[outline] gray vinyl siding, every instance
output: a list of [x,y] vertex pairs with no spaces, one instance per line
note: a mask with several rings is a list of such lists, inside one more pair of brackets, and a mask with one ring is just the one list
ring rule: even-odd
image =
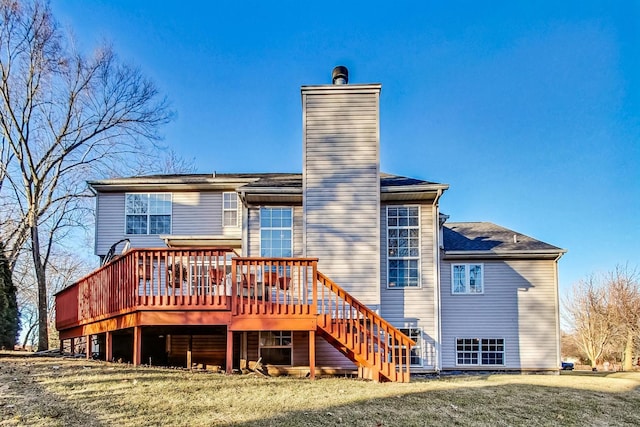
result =
[[505,369],[558,369],[558,338],[555,262],[551,260],[530,260],[482,261],[474,260],[469,263],[482,263],[484,267],[484,294],[476,295],[452,295],[451,290],[451,265],[467,263],[463,261],[445,261],[441,262],[442,344],[442,359],[443,369],[457,369],[465,366],[456,366],[456,338],[505,338]]
[[305,242],[304,256],[319,257],[319,270],[364,303],[377,309],[380,299],[379,290],[380,268],[378,261],[380,251],[379,238],[379,127],[378,122],[379,86],[346,85],[341,87],[329,86],[303,88],[303,182]]
[[[222,192],[173,192],[172,197],[172,224],[171,235],[225,235],[239,238],[241,234],[241,227],[222,228]],[[165,242],[156,235],[125,235],[125,193],[99,193],[96,197],[97,215],[96,245],[95,249],[96,255],[104,255],[113,243],[126,237],[131,240],[131,247],[165,247]]]
[[[260,251],[260,207],[251,207],[248,211],[247,256],[261,256]],[[302,206],[290,206],[293,210],[293,257],[303,257],[303,245]],[[281,208],[285,206],[277,206]]]
[[124,238],[129,238],[131,243],[131,247],[163,247],[167,245],[156,235],[125,235],[125,193],[99,193],[96,197],[98,198],[97,203],[98,208],[96,214],[97,231],[96,234],[96,246],[95,251],[96,255],[105,255],[113,243]]
[[[434,219],[434,207],[430,204],[420,204],[420,278],[421,288],[387,288],[387,210],[387,206],[393,205],[381,205],[380,213],[381,223],[381,254],[380,258],[381,270],[381,280],[380,284],[381,296],[381,316],[398,328],[409,327],[417,327],[422,328],[422,337],[424,341],[423,352],[423,368],[427,369],[436,367],[436,342],[437,332],[436,311],[437,289],[435,284],[434,257],[437,249]],[[417,204],[406,203],[398,206],[416,206]]]

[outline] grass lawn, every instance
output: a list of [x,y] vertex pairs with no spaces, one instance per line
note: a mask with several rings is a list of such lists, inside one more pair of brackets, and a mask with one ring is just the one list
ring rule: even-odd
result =
[[609,374],[571,373],[559,375],[503,375],[451,376],[438,379],[414,379],[408,384],[379,383],[343,378],[318,379],[266,378],[250,375],[227,376],[222,374],[139,367],[75,359],[26,357],[13,353],[0,353],[0,426],[28,425],[43,426],[207,426],[222,425],[245,426],[323,426],[344,425],[348,426],[519,425],[533,426],[542,425],[640,425],[640,373],[615,373]]

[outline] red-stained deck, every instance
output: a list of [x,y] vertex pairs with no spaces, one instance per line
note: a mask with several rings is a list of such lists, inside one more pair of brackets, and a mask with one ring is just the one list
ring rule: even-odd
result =
[[[395,381],[408,381],[411,340],[375,313],[362,304],[317,270],[317,258],[244,258],[236,256],[232,249],[220,248],[163,248],[159,249],[134,249],[107,264],[56,295],[56,324],[61,340],[103,333],[109,333],[121,329],[134,328],[134,340],[139,362],[140,326],[203,325],[227,325],[230,337],[234,331],[296,330],[309,332],[311,338],[316,332],[358,365],[370,370],[373,378]],[[310,358],[313,359],[314,349],[310,339]],[[231,353],[232,344],[229,337],[227,353]]]

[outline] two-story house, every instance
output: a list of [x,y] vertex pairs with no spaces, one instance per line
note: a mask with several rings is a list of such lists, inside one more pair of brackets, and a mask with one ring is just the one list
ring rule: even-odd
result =
[[[407,381],[408,373],[447,370],[557,370],[559,365],[559,312],[557,262],[565,250],[490,223],[447,223],[448,216],[439,213],[439,201],[449,185],[380,172],[379,110],[380,84],[349,84],[346,67],[335,67],[331,85],[302,86],[303,152],[302,173],[162,175],[101,180],[88,183],[96,194],[96,255],[108,261],[102,268],[57,295],[57,325],[62,340],[91,339],[102,357],[143,363],[191,366],[195,364],[223,366],[227,371],[257,362],[282,371],[307,373],[357,370],[367,378]],[[125,238],[133,249],[111,260],[110,247]]]

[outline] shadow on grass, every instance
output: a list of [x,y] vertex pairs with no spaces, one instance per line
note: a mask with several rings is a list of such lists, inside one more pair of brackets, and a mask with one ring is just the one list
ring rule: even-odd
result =
[[248,421],[227,424],[239,427],[274,425],[299,426],[332,426],[337,425],[360,426],[420,426],[535,425],[557,425],[570,426],[605,425],[640,426],[640,412],[636,411],[640,403],[640,393],[638,388],[630,393],[610,393],[598,391],[577,390],[573,388],[510,384],[492,385],[488,384],[481,387],[474,386],[445,390],[438,390],[366,399],[311,411],[297,410]]
[[[33,359],[19,357],[12,359],[13,363],[8,365],[4,360],[0,368],[0,384],[4,385],[0,392],[0,420],[6,421],[10,425],[50,425],[70,426],[75,425],[95,426],[99,427],[104,425],[91,413],[85,410],[81,405],[56,393],[49,392],[37,379],[40,371],[47,368],[37,367],[37,373],[34,365],[28,362]],[[5,355],[0,355],[6,360],[10,359]]]
[[[232,376],[155,368],[134,368],[129,366],[81,360],[17,358],[0,362],[0,378],[4,380],[15,375],[22,379],[16,385],[22,387],[24,406],[22,424],[73,425],[99,426],[104,425],[134,426],[141,425],[204,425],[263,426],[267,425],[318,426],[347,425],[351,426],[502,425],[640,425],[640,374],[627,378],[608,373],[610,377],[570,375],[554,376],[538,375],[466,375],[427,379],[417,378],[409,384],[377,384],[359,380],[333,379],[313,381],[287,378],[264,378],[250,375]],[[0,414],[12,396],[5,398],[0,384]],[[29,401],[31,395],[37,396],[38,402]],[[18,392],[12,383],[11,393]]]

